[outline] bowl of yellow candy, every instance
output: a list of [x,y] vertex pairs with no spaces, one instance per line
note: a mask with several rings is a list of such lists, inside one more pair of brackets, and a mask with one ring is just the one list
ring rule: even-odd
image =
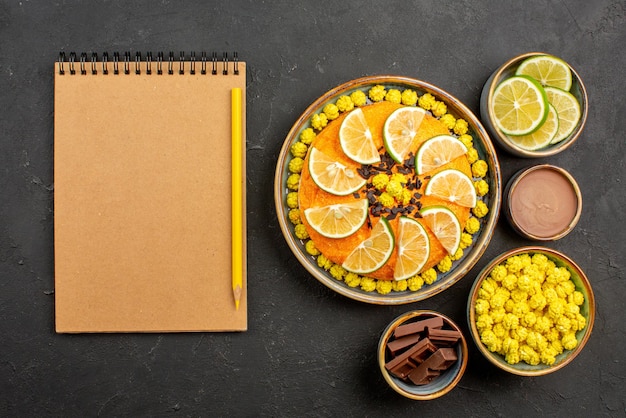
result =
[[589,280],[580,267],[567,256],[555,250],[543,247],[531,246],[510,250],[493,259],[479,274],[472,287],[468,298],[467,315],[469,328],[473,339],[480,352],[494,365],[510,373],[523,376],[538,376],[554,372],[569,364],[582,350],[590,336],[595,318],[595,300]]

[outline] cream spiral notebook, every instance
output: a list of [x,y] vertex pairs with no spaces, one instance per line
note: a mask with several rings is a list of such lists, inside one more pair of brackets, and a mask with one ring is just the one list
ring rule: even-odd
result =
[[[68,58],[62,53],[55,66],[54,89],[54,189],[55,308],[56,332],[145,332],[242,331],[247,329],[247,309],[245,215],[245,107],[246,63],[233,58],[191,54],[125,55],[70,54]],[[233,299],[231,256],[231,92],[235,87],[242,90],[242,157],[243,289],[238,310]]]

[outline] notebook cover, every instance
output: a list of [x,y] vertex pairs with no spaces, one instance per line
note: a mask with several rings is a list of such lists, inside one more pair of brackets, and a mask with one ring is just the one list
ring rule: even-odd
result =
[[[243,163],[245,179],[245,62],[238,62],[239,74],[190,74],[189,62],[184,63],[184,74],[158,74],[113,73],[113,64],[108,62],[109,73],[63,74],[55,65],[54,134],[55,315],[57,332],[143,332],[242,331],[247,329],[247,295],[244,240],[244,283],[239,310],[235,309],[231,280],[231,118],[231,89],[238,86],[243,92]],[[245,229],[245,183],[244,179],[242,215]]]

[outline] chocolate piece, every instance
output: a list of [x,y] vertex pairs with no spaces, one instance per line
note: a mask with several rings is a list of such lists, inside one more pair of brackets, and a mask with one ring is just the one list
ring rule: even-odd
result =
[[437,351],[437,347],[432,344],[428,339],[425,339],[420,341],[406,351],[385,364],[386,369],[393,374],[400,378],[405,378],[408,374],[433,353]]
[[426,367],[422,368],[423,367],[418,367],[409,373],[408,378],[416,385],[424,385],[429,383],[433,380],[440,375],[440,371],[432,370]]
[[410,358],[406,358],[396,364],[391,368],[387,367],[390,373],[401,379],[405,379],[417,366],[416,364],[412,362]]
[[398,326],[394,332],[394,337],[399,338],[408,335],[417,333],[422,332],[427,328],[432,329],[439,329],[443,327],[443,319],[440,317],[434,317]]
[[427,337],[435,344],[440,345],[451,346],[457,343],[461,338],[461,333],[455,330],[448,330],[428,328],[427,333]]
[[387,346],[391,355],[395,357],[399,352],[414,344],[416,344],[421,338],[420,334],[413,334],[400,338],[396,339],[388,343]]
[[440,348],[415,369],[408,374],[408,378],[416,385],[422,385],[428,383],[440,374],[440,371],[447,370],[458,358],[455,350],[451,348]]
[[428,358],[428,365],[430,369],[441,371],[446,370],[453,364],[457,361],[458,357],[456,351],[452,348],[441,348]]
[[439,347],[435,346],[428,338],[423,340],[416,345],[420,345],[419,349],[413,350],[411,356],[410,354],[410,359],[417,364],[421,364],[434,353],[435,353]]
[[413,346],[408,350],[394,358],[385,364],[385,367],[390,371],[402,364],[407,360],[408,360],[411,354],[416,350],[415,347],[417,346]]

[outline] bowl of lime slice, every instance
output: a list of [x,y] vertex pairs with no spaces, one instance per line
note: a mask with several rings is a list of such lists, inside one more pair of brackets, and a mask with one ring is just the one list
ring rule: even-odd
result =
[[519,55],[510,59],[493,72],[483,87],[480,102],[480,112],[482,121],[493,139],[505,150],[514,155],[529,158],[545,157],[559,153],[570,147],[580,136],[585,126],[588,110],[588,101],[586,89],[579,74],[564,60],[553,55],[541,52],[531,52]]

